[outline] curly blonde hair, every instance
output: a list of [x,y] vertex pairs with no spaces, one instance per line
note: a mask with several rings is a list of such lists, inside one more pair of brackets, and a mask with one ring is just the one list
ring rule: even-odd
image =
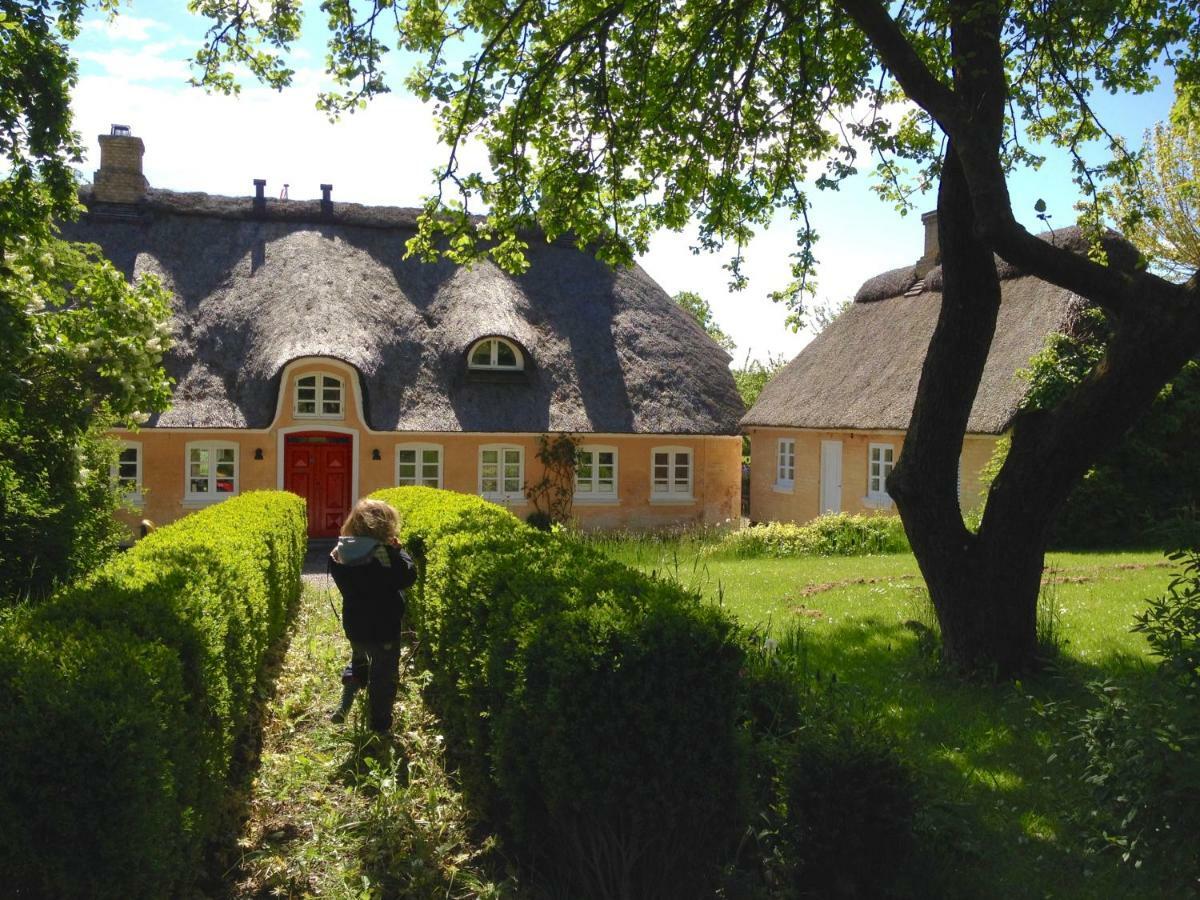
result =
[[384,543],[398,537],[399,525],[399,517],[396,511],[388,504],[382,501],[365,498],[358,501],[351,513],[344,522],[340,532],[341,536],[353,536],[372,537]]

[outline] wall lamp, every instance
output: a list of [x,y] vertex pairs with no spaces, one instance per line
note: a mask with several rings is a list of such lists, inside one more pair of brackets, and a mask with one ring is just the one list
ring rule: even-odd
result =
[[381,453],[379,448],[373,449],[371,459],[374,461],[381,461]]
[[254,454],[254,460],[264,460],[263,448],[256,448]]

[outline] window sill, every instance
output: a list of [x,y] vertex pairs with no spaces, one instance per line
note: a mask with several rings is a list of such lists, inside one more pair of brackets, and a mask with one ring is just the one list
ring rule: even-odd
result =
[[237,495],[235,492],[217,497],[207,498],[193,498],[187,497],[181,502],[184,509],[198,509],[214,505]]
[[893,505],[892,499],[887,495],[882,495],[870,496],[862,498],[861,502],[864,507],[871,509],[890,509]]
[[527,498],[514,496],[492,495],[480,494],[480,498],[495,504],[507,507],[521,506],[522,507],[529,505]]
[[581,506],[614,506],[619,505],[620,501],[619,497],[603,496],[584,496],[576,495],[573,500],[574,505]]
[[794,493],[794,482],[777,482],[771,486],[773,491],[777,493],[791,494]]
[[345,414],[328,414],[302,413],[294,412],[292,418],[313,421],[341,421],[345,419]]
[[652,496],[649,501],[651,505],[694,505],[696,501],[695,497],[691,496],[667,497],[654,497]]

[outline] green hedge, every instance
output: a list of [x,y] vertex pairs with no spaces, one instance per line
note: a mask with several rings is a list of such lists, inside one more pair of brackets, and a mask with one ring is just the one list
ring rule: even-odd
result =
[[405,539],[424,547],[421,578],[410,599],[410,615],[433,673],[432,696],[460,765],[464,790],[505,838],[507,848],[555,894],[592,897],[621,896],[688,897],[709,895],[748,819],[743,773],[748,771],[739,682],[746,651],[744,635],[726,615],[680,587],[644,576],[561,534],[534,531],[500,508],[476,498],[423,488],[401,488],[375,493],[401,511]]
[[220,824],[235,744],[247,724],[266,651],[284,632],[289,610],[298,596],[307,533],[303,500],[283,492],[255,492],[233,498],[160,529],[86,579],[72,585],[41,606],[16,610],[0,621],[0,867],[8,890],[31,896],[80,897],[158,897],[170,895],[195,874],[200,853]]
[[841,556],[908,552],[910,548],[900,517],[891,515],[864,516],[841,513],[822,516],[806,524],[776,523],[756,525],[730,533],[717,545],[714,552],[725,553],[739,558],[770,557],[783,558],[799,556]]

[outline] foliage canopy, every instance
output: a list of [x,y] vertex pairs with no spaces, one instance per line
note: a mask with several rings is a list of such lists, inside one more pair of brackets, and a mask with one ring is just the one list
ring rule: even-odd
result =
[[[955,64],[951,28],[969,16],[998,18],[1007,100],[998,155],[999,170],[1041,162],[1029,140],[1067,149],[1073,158],[1077,180],[1090,198],[1104,200],[1106,178],[1133,179],[1133,161],[1096,116],[1088,100],[1093,91],[1145,93],[1158,84],[1158,66],[1167,66],[1187,97],[1200,76],[1200,30],[1194,1],[1084,0],[1078,3],[918,0],[892,10],[871,0],[726,3],[578,2],[462,0],[454,3],[333,0],[325,4],[331,32],[327,65],[339,88],[320,99],[330,112],[350,110],[389,88],[384,66],[389,25],[400,48],[424,54],[426,62],[408,76],[409,88],[436,105],[441,134],[451,151],[415,250],[433,254],[438,233],[449,236],[451,257],[462,260],[484,251],[509,268],[522,268],[523,232],[535,224],[551,237],[568,233],[612,261],[629,260],[658,228],[682,229],[696,219],[701,249],[735,248],[728,263],[734,284],[743,284],[739,248],[782,209],[796,220],[795,282],[780,294],[797,304],[812,285],[814,231],[808,219],[810,189],[832,188],[864,167],[874,168],[882,195],[902,206],[939,175],[948,120],[965,112],[951,88]],[[287,47],[301,32],[296,4],[282,2],[273,13],[258,13],[237,0],[204,0],[193,5],[214,20],[197,62],[197,82],[222,90],[236,90],[228,65],[240,62],[273,86],[288,84]],[[471,140],[480,140],[489,153],[491,173],[464,171],[457,151]],[[489,212],[483,225],[466,214],[481,206]]]
[[1182,107],[1175,119],[1157,125],[1146,133],[1138,168],[1138,177],[1133,187],[1119,186],[1115,197],[1119,219],[1124,225],[1125,234],[1143,254],[1172,278],[1184,280],[1200,268],[1200,124]]
[[[59,241],[55,222],[71,219],[80,211],[73,165],[82,159],[78,136],[71,128],[70,95],[77,73],[66,44],[78,34],[80,19],[90,4],[84,0],[0,1],[0,151],[9,166],[0,181],[0,541],[7,550],[0,562],[0,600],[42,595],[56,582],[92,567],[115,547],[119,532],[111,513],[119,502],[108,474],[113,449],[102,439],[104,429],[165,408],[171,392],[160,361],[169,341],[166,324],[170,311],[167,295],[152,278],[133,286],[95,248]],[[114,9],[113,0],[98,0],[100,10]]]

